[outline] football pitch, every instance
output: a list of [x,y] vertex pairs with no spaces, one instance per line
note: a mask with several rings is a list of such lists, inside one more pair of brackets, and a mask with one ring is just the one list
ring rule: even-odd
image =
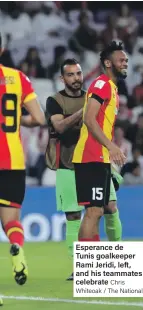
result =
[[3,309],[14,310],[27,310],[44,309],[53,310],[57,309],[62,310],[104,310],[114,310],[112,309],[121,310],[128,309],[134,310],[143,308],[143,298],[73,298],[73,283],[65,281],[66,277],[70,275],[72,271],[72,262],[67,256],[67,250],[64,242],[58,243],[49,242],[45,243],[29,243],[25,244],[25,252],[28,263],[29,271],[29,277],[27,283],[23,286],[18,286],[13,279],[11,266],[10,255],[8,254],[9,248],[9,244],[0,244],[0,293],[3,297],[4,303]]

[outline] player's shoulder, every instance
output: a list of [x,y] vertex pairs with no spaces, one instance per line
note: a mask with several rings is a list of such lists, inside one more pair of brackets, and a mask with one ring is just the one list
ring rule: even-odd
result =
[[53,108],[53,106],[58,105],[58,103],[56,99],[56,96],[55,95],[51,95],[47,97],[46,102],[46,108],[49,109],[50,109],[51,105]]
[[29,78],[20,70],[16,69],[17,68],[7,67],[2,65],[2,70],[5,75],[13,77],[20,77],[22,81],[23,80],[26,80],[30,82]]
[[102,89],[106,87],[109,87],[110,85],[108,76],[104,74],[103,74],[99,76],[92,82],[92,84],[90,86],[90,90],[95,89],[93,88]]
[[47,102],[53,101],[57,101],[56,100],[57,93],[53,94],[47,97]]
[[7,67],[2,65],[3,66],[1,66],[3,71],[12,75],[13,73],[13,75],[17,73],[18,75],[20,71],[17,69],[11,67]]
[[14,68],[10,67],[7,67],[3,65],[1,65],[1,71],[4,76],[11,77],[15,77],[17,73],[18,70]]
[[17,73],[18,73],[21,79],[21,80],[26,82],[31,83],[31,82],[28,76],[22,72],[22,71],[17,69]]

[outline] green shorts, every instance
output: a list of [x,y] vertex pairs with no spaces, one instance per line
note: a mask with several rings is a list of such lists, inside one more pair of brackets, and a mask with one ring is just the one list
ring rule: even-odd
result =
[[[73,170],[63,169],[58,169],[56,172],[56,197],[57,209],[58,211],[69,212],[75,212],[83,210],[84,207],[78,205],[77,200],[76,192],[75,179],[75,175]],[[117,199],[116,192],[113,183],[111,178],[110,195],[109,201],[116,201]]]
[[117,201],[117,197],[114,185],[112,180],[111,178],[110,190],[110,194],[109,201]]
[[56,172],[56,195],[57,209],[58,211],[69,212],[75,212],[80,211],[84,209],[84,207],[78,205],[77,200],[76,192],[75,179],[75,175],[74,170],[62,169],[58,169]]

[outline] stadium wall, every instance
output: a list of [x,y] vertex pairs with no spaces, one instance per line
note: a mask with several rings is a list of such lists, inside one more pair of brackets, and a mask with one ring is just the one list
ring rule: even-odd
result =
[[[58,242],[64,240],[65,236],[65,218],[64,214],[56,212],[55,188],[51,188],[43,187],[32,188],[28,187],[22,209],[22,222],[24,227],[25,233],[25,238],[27,242],[37,242],[54,241]],[[123,227],[123,239],[143,239],[143,186],[131,186],[129,187],[122,187],[118,193],[118,206],[120,211],[120,215]],[[0,226],[0,241],[3,242],[8,241],[4,234]],[[105,236],[103,226],[103,218],[101,224],[100,234],[102,239],[105,239]]]

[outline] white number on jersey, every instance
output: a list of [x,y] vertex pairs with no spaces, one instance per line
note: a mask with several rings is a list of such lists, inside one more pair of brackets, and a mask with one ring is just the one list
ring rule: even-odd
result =
[[101,187],[97,188],[93,187],[92,190],[92,200],[102,200],[103,198],[103,188],[99,188]]

